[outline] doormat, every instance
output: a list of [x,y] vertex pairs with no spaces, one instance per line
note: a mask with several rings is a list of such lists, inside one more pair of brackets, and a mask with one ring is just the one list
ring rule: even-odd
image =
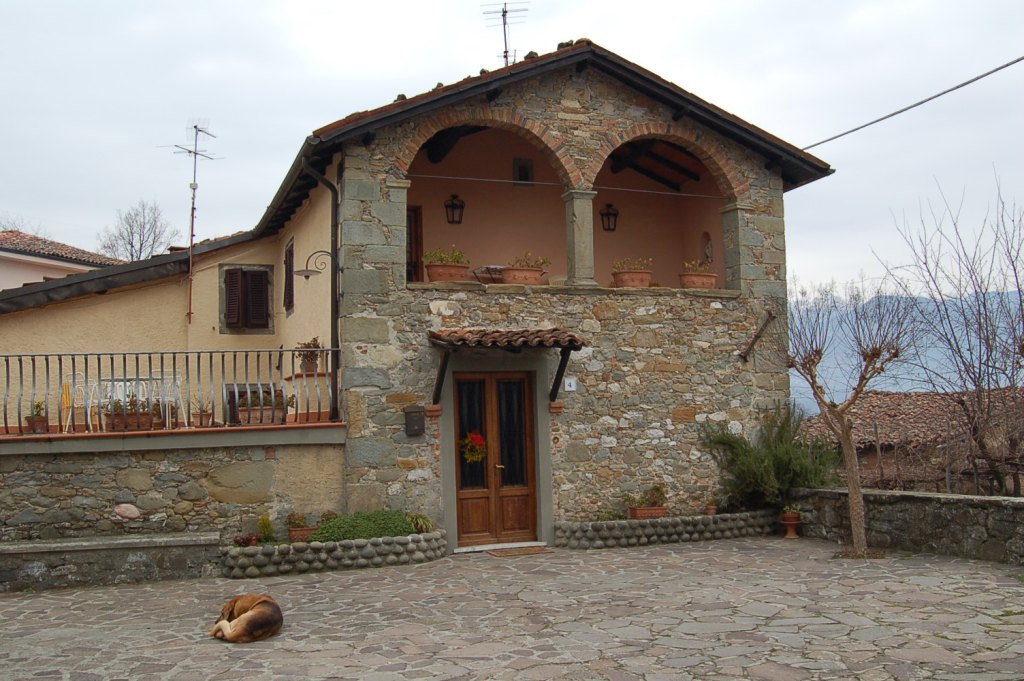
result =
[[538,554],[554,552],[552,548],[544,546],[538,546],[534,547],[519,547],[499,549],[495,549],[487,551],[488,554],[499,557],[507,557]]

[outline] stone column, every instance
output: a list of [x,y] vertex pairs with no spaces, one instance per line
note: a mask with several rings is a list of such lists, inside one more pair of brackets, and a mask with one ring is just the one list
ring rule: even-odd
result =
[[748,222],[748,217],[754,206],[745,203],[735,202],[726,205],[721,209],[725,270],[725,288],[733,290],[743,290],[743,283],[750,283],[753,254],[751,250],[751,228]]
[[598,287],[594,277],[593,212],[593,202],[596,192],[580,190],[570,190],[561,196],[565,203],[567,238],[568,268],[567,285],[585,287]]

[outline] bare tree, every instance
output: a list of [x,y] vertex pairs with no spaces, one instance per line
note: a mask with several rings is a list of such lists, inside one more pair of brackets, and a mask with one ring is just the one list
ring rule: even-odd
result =
[[949,393],[962,414],[961,430],[974,447],[969,462],[977,469],[979,459],[1000,492],[1021,496],[1022,440],[1024,436],[1018,415],[1024,411],[1024,302],[1021,293],[1024,276],[1024,210],[1006,202],[998,191],[994,211],[973,234],[960,223],[959,207],[954,209],[943,195],[942,212],[931,216],[912,229],[906,225],[898,230],[912,252],[911,264],[889,270],[900,277],[905,295],[913,296],[922,332],[915,363],[927,384],[935,391]]
[[[860,481],[860,468],[852,432],[853,424],[849,412],[871,382],[901,359],[912,342],[913,331],[910,301],[904,297],[892,295],[882,283],[874,286],[862,282],[848,284],[841,294],[834,285],[808,288],[795,286],[789,302],[787,363],[807,384],[820,411],[821,418],[840,444],[847,478],[849,513],[854,554],[863,555],[867,548],[864,504]],[[828,353],[855,358],[840,378],[823,375],[822,365]]]
[[117,225],[105,228],[101,236],[99,250],[106,255],[123,260],[132,261],[148,258],[165,251],[179,235],[179,231],[173,228],[164,220],[160,207],[154,202],[140,201],[126,211],[117,211]]
[[0,216],[0,231],[12,230],[16,230],[47,239],[51,238],[47,230],[37,221],[31,221],[19,216],[13,216],[5,213]]

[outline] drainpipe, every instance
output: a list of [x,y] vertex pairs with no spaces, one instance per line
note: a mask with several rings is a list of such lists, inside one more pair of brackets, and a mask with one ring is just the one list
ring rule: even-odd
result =
[[315,179],[331,193],[331,239],[330,252],[333,266],[330,297],[331,303],[331,338],[330,343],[331,351],[330,374],[329,378],[331,392],[329,420],[333,422],[340,421],[338,400],[339,392],[338,380],[340,355],[339,348],[339,273],[343,271],[338,252],[339,218],[340,212],[339,208],[340,200],[338,188],[322,174],[313,168],[308,157],[302,157],[302,170]]

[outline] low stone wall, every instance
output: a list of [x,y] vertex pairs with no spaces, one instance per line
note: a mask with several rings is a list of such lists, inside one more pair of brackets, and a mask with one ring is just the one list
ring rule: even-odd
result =
[[215,575],[220,542],[219,533],[171,533],[160,536],[100,537],[46,541],[41,540],[0,543],[0,592],[80,586],[88,586],[210,576]]
[[555,526],[555,546],[573,549],[596,549],[654,544],[710,540],[770,534],[779,514],[775,510],[758,511],[708,516],[667,517],[648,520],[625,520],[590,522],[558,522]]
[[308,542],[248,547],[226,547],[221,549],[221,567],[223,577],[239,579],[298,573],[353,569],[422,563],[438,559],[447,554],[447,543],[444,529],[432,532],[399,537],[347,540],[336,542]]
[[78,452],[9,455],[0,451],[0,542],[98,536],[157,535],[178,532],[218,532],[225,541],[237,533],[255,531],[258,516],[267,512],[283,534],[285,517],[292,509],[315,516],[323,511],[370,510],[381,507],[375,498],[359,506],[358,486],[350,485],[345,493],[343,444],[294,444],[203,447],[198,435],[195,441],[184,437],[174,440],[180,447],[148,450]]
[[[866,532],[869,546],[950,555],[968,558],[1019,564],[1024,563],[1024,498],[990,497],[913,492],[865,490]],[[806,490],[799,495],[804,536],[817,537],[847,544],[851,540],[846,490]]]

